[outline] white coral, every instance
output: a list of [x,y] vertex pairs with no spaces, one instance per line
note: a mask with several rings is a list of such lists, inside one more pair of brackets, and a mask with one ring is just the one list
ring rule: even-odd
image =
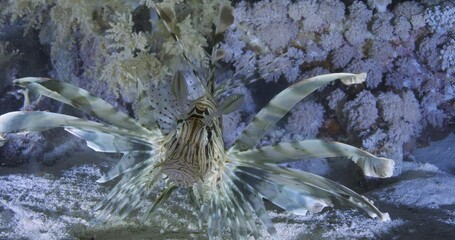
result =
[[376,107],[376,100],[373,94],[370,91],[364,90],[358,94],[356,98],[348,102],[344,106],[343,111],[347,119],[348,129],[353,130],[362,131],[360,130],[365,130],[369,128],[376,123],[378,116],[378,111]]
[[455,39],[451,39],[446,45],[444,45],[440,52],[442,61],[442,67],[441,65],[442,70],[447,71],[448,76],[449,75],[454,75],[455,73]]
[[392,3],[392,0],[368,0],[368,5],[372,8],[376,9],[379,12],[383,12],[387,11],[387,6]]
[[439,6],[436,6],[432,9],[427,9],[425,13],[425,21],[432,31],[439,32],[453,31],[454,28],[455,30],[455,7],[450,5],[448,6],[442,7],[438,5]]
[[314,102],[304,102],[295,106],[291,112],[286,125],[286,130],[294,135],[298,136],[299,139],[315,137],[318,134],[319,130],[323,123],[324,117],[324,109],[322,105]]
[[378,105],[381,110],[381,117],[389,123],[388,138],[394,144],[401,145],[409,141],[412,136],[417,136],[421,130],[420,122],[421,118],[420,105],[412,91],[405,91],[402,96],[389,92],[383,93],[378,96]]

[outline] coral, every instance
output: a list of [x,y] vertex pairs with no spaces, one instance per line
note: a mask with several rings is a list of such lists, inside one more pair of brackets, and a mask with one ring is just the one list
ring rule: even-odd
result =
[[328,105],[332,110],[336,110],[340,108],[340,105],[343,106],[346,98],[346,95],[341,89],[337,88],[336,90],[332,91],[332,92],[328,98]]
[[348,19],[348,23],[349,27],[345,33],[345,37],[349,43],[355,46],[359,45],[365,42],[365,40],[371,37],[371,33],[368,30],[367,25],[372,17],[372,11],[368,9],[366,5],[360,1],[355,1],[350,7],[349,5],[349,10],[351,13]]
[[[275,143],[282,140],[299,139],[316,135],[327,117],[339,122],[341,130],[327,137],[335,139],[346,139],[382,156],[391,156],[399,163],[406,152],[402,146],[428,130],[427,126],[438,128],[447,126],[451,116],[446,106],[452,106],[455,93],[453,79],[454,71],[454,40],[453,4],[449,1],[402,1],[391,4],[391,0],[343,1],[339,0],[319,1],[238,1],[234,7],[234,23],[225,33],[216,49],[225,51],[224,61],[217,62],[217,84],[232,77],[236,79],[247,77],[251,79],[264,78],[267,84],[253,84],[237,90],[248,95],[247,106],[225,119],[225,132],[231,133],[224,139],[229,146],[252,116],[256,102],[263,100],[251,97],[258,88],[276,91],[304,78],[330,72],[368,72],[365,85],[347,88],[336,83],[314,94],[310,102],[299,104],[289,117],[289,127],[279,128],[265,138],[262,142]],[[195,89],[199,82],[190,70],[193,66],[201,79],[207,79],[206,69],[211,56],[205,53],[214,41],[209,35],[218,12],[215,6],[219,1],[200,0],[196,1],[166,0],[158,4],[173,13],[173,23],[184,49],[180,48],[151,8],[156,4],[153,0],[130,1],[112,1],[101,4],[97,1],[43,0],[33,1],[0,1],[1,24],[12,23],[27,32],[39,35],[42,49],[50,55],[48,75],[83,87],[132,116],[138,116],[138,110],[132,104],[137,96],[137,79],[141,80],[148,91],[146,98],[154,104],[159,94],[172,95],[168,87],[161,91],[153,91],[168,83],[177,70],[181,70],[188,78],[192,100],[199,96]],[[10,80],[16,72],[6,74]],[[191,62],[182,57],[182,51]]]
[[376,123],[378,116],[378,111],[376,105],[376,99],[370,91],[364,90],[358,94],[356,98],[348,102],[344,105],[343,112],[346,116],[347,120],[348,129],[358,131],[366,130]]
[[421,101],[422,106],[423,124],[424,126],[431,125],[435,127],[442,127],[443,125],[444,116],[444,112],[440,109],[438,107],[443,101],[443,97],[442,95],[435,92],[430,92],[425,95]]
[[[24,1],[3,1],[5,6],[0,12],[6,22],[19,25],[28,30],[33,29],[38,30],[42,45],[49,47],[52,67],[51,76],[60,79],[85,86],[98,96],[102,96],[112,103],[119,102],[123,105],[130,104],[135,97],[137,80],[154,83],[164,81],[166,76],[173,74],[177,70],[190,69],[181,57],[182,49],[176,45],[172,37],[150,9],[155,3],[151,1],[113,1],[106,4],[101,4],[95,1],[67,1],[44,0],[40,1]],[[207,67],[209,56],[204,52],[209,40],[208,36],[215,18],[218,14],[218,5],[221,1],[194,1],[190,8],[182,8],[183,2],[170,0],[159,4],[169,8],[177,16],[174,20],[175,28],[178,28],[180,42],[185,49],[192,49],[184,53],[198,71]]]
[[387,10],[387,6],[392,3],[392,0],[368,0],[368,7],[369,5],[371,9],[372,8],[378,11],[379,12],[386,12]]
[[288,13],[291,19],[298,22],[301,20],[304,31],[309,32],[315,32],[320,31],[324,29],[336,26],[339,22],[343,20],[344,16],[344,5],[339,1],[333,1],[333,0],[321,2],[316,1],[312,0],[313,1],[299,1],[288,5]]
[[283,67],[284,76],[289,82],[293,82],[297,80],[301,74],[300,67],[304,60],[305,55],[303,51],[299,49],[293,47],[289,47],[287,50],[286,55],[288,63]]
[[447,71],[448,76],[449,75],[455,75],[455,39],[451,39],[446,45],[445,44],[441,50],[441,51],[442,67],[441,65],[442,70]]
[[353,58],[359,54],[356,48],[348,44],[346,44],[337,49],[336,48],[333,52],[332,58],[333,60],[333,64],[335,68],[344,68]]
[[331,51],[339,48],[342,47],[345,42],[344,41],[343,36],[341,33],[341,32],[330,31],[329,33],[325,33],[321,35],[321,42],[320,42],[322,49],[324,49],[326,51]]
[[[226,61],[234,62],[235,69],[251,73],[257,68],[260,76],[264,77],[270,84],[277,83],[279,79],[284,79],[291,83],[297,80],[295,76],[299,73],[301,78],[316,74],[335,71],[368,72],[366,86],[376,99],[382,92],[411,90],[417,99],[424,124],[441,126],[448,117],[441,108],[444,102],[450,102],[453,97],[453,86],[449,78],[453,73],[452,53],[453,37],[452,17],[453,4],[445,1],[435,2],[430,1],[422,2],[408,1],[392,4],[390,0],[382,1],[354,1],[350,3],[339,1],[283,1],[279,3],[271,1],[262,1],[252,4],[241,2],[235,7],[235,15],[238,19],[228,32],[223,47],[227,53]],[[270,47],[271,40],[265,41],[258,31],[265,26],[284,26],[291,23],[299,29],[293,29],[297,34],[294,40],[286,38],[282,43]],[[275,70],[285,61],[295,61],[295,67]],[[299,58],[288,58],[289,49],[299,49]],[[345,103],[338,104],[331,102],[330,109],[343,108]],[[359,138],[365,134],[355,130],[350,137]],[[432,93],[423,86],[435,85],[436,93]],[[282,14],[285,7],[289,20]],[[378,117],[378,121],[385,124],[386,120]],[[338,111],[337,116],[341,118],[342,111]],[[443,78],[440,73],[449,75]],[[279,37],[274,40],[281,41]],[[437,81],[431,80],[438,77]],[[286,47],[284,42],[288,42]]]
[[384,144],[387,138],[387,134],[381,129],[379,129],[374,132],[374,133],[367,137],[362,140],[362,145],[365,149],[369,151],[374,152],[381,148]]
[[359,60],[355,60],[347,67],[348,71],[352,71],[357,72],[367,71],[368,75],[368,78],[366,82],[366,86],[371,89],[377,88],[379,84],[382,83],[383,79],[383,74],[384,68],[378,60],[370,58],[371,59],[363,60],[365,61]]
[[385,81],[387,85],[392,86],[396,89],[401,90],[404,88],[417,90],[422,84],[426,79],[428,77],[425,73],[425,69],[421,65],[415,58],[409,57],[405,57],[403,58],[398,58],[394,64],[396,67],[389,70],[386,74]]
[[377,39],[388,41],[393,39],[394,35],[394,27],[391,23],[394,16],[391,12],[384,12],[379,14],[379,13],[375,15],[375,19],[373,19],[371,28],[374,35]]
[[452,33],[455,26],[455,6],[452,5],[444,6],[437,5],[436,7],[430,8],[425,11],[425,21],[432,31],[437,32],[441,32],[452,31]]
[[239,59],[243,52],[243,48],[246,46],[245,42],[241,40],[240,36],[244,34],[242,30],[238,29],[238,30],[229,29],[225,34],[224,40],[224,44],[223,42],[220,47],[225,50],[225,59],[223,59],[227,62],[232,62],[235,60]]
[[[224,61],[217,62],[217,84],[232,78],[238,79],[245,77],[252,79],[264,78],[267,82],[234,90],[247,95],[246,107],[225,118],[225,131],[230,133],[225,140],[229,147],[254,112],[255,104],[263,99],[250,97],[258,88],[276,91],[307,77],[335,71],[368,72],[368,77],[364,85],[347,88],[336,83],[316,93],[309,102],[299,104],[288,118],[289,127],[278,129],[266,137],[263,142],[274,143],[283,140],[316,136],[325,118],[333,118],[340,123],[342,130],[327,137],[335,139],[348,139],[379,155],[393,157],[398,164],[406,153],[404,145],[429,130],[448,127],[453,118],[450,112],[455,97],[454,30],[454,4],[450,1],[393,1],[389,0],[345,1],[338,0],[320,1],[276,1],[264,0],[260,1],[234,1],[234,23],[225,33],[216,49],[224,50]],[[158,4],[173,13],[173,22],[184,49],[180,48],[151,8],[156,4],[153,0],[130,1],[112,1],[101,4],[97,1],[43,0],[6,0],[0,2],[0,24],[10,24],[23,29],[24,33],[38,34],[41,42],[41,47],[50,57],[48,75],[83,87],[132,116],[138,116],[136,108],[131,106],[137,96],[137,79],[141,80],[148,91],[147,99],[152,103],[159,93],[171,95],[170,91],[153,91],[159,86],[168,84],[176,71],[180,70],[187,75],[192,87],[199,83],[190,71],[192,65],[202,79],[207,79],[206,69],[211,56],[205,53],[213,41],[208,34],[212,30],[218,10],[215,6],[219,1],[200,0],[196,1],[166,0]],[[0,37],[0,89],[5,89],[17,72],[15,61],[19,52],[29,55],[12,42],[8,46]],[[196,89],[190,88],[192,100],[198,96]],[[182,50],[191,63],[182,58]]]
[[275,83],[280,78],[283,73],[283,68],[281,67],[287,64],[286,59],[287,58],[281,57],[283,56],[277,58],[272,54],[270,53],[259,57],[258,61],[257,61],[260,74],[260,76],[266,80],[268,82],[274,81]]
[[405,41],[410,37],[410,32],[412,28],[412,26],[410,22],[403,16],[404,17],[395,18],[394,23],[394,33],[400,40]]
[[438,72],[442,70],[441,65],[442,67],[442,59],[439,51],[434,51],[437,46],[445,45],[443,44],[448,41],[447,36],[438,34],[435,34],[428,36],[423,39],[419,46],[419,50],[417,54],[419,61],[431,70],[435,72]]
[[0,40],[0,90],[4,90],[2,89],[11,83],[11,82],[15,77],[15,75],[17,71],[17,61],[20,56],[19,51],[17,50],[11,50],[8,42],[1,42]]
[[27,31],[32,28],[40,28],[44,20],[44,16],[42,14],[46,9],[50,1],[44,0],[31,1],[29,0],[20,0],[16,1],[12,0],[2,1],[1,6],[0,4],[2,10],[0,10],[2,18],[9,16],[13,22],[14,21],[20,19],[24,20],[25,26]]
[[4,166],[8,167],[19,166],[25,163],[32,161],[37,161],[37,157],[38,158],[43,155],[46,143],[42,134],[40,133],[33,132],[27,134],[9,135],[5,137],[6,142],[0,149],[0,155],[3,157],[0,161],[0,166]]
[[425,26],[425,22],[424,9],[423,5],[417,1],[406,1],[396,6],[396,7],[393,11],[395,15],[404,17],[405,18],[411,23],[413,30],[417,30]]
[[278,22],[263,26],[257,28],[257,37],[264,41],[266,45],[273,49],[281,49],[287,46],[291,39],[295,39],[296,35],[297,29],[296,25],[292,22]]
[[410,140],[412,136],[417,136],[421,130],[420,122],[421,118],[420,105],[412,91],[406,91],[400,96],[391,92],[382,93],[378,97],[378,105],[380,109],[382,119],[388,122],[388,137],[391,142],[400,146]]
[[297,105],[293,109],[289,117],[285,128],[286,132],[298,137],[296,138],[300,139],[313,138],[317,136],[318,132],[323,123],[324,117],[324,109],[322,105],[314,102],[304,102]]

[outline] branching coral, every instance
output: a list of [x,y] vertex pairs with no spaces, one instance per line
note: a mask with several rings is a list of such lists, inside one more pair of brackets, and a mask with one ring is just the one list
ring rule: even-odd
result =
[[355,99],[348,102],[344,105],[343,111],[346,116],[347,120],[347,124],[350,130],[360,131],[365,130],[369,128],[375,124],[378,117],[378,111],[376,105],[376,100],[372,93],[366,90],[360,92]]
[[[283,1],[279,3],[264,1],[252,4],[241,2],[235,7],[236,23],[230,28],[225,42],[222,46],[228,53],[226,61],[233,62],[236,70],[248,70],[253,73],[255,67],[259,69],[259,75],[263,75],[286,60],[300,66],[293,70],[275,71],[265,77],[271,85],[275,83],[281,84],[280,79],[291,83],[295,81],[293,72],[300,72],[302,78],[315,73],[320,74],[326,71],[369,72],[365,86],[371,94],[371,100],[378,101],[378,96],[386,92],[411,91],[420,106],[419,110],[422,117],[422,123],[440,127],[448,123],[449,116],[443,108],[453,101],[453,50],[453,15],[454,3],[445,1],[406,1],[392,4],[391,0],[371,1],[334,1]],[[282,44],[271,45],[261,39],[258,26],[262,27],[273,22],[276,28],[279,24],[283,28],[290,24],[298,27],[296,37],[288,42],[287,47]],[[348,137],[360,141],[363,137],[373,134],[364,132],[365,128],[359,127],[388,124],[390,123],[380,115],[375,121],[361,118],[350,126],[343,124],[346,129],[363,128],[349,133]],[[354,99],[364,89],[359,89],[338,104],[333,100],[329,108],[333,109],[338,120],[343,119],[342,113],[349,113],[354,120],[355,107],[349,99]],[[288,57],[289,49],[296,49],[300,52],[297,58]],[[288,19],[278,16],[283,11],[283,7],[287,9]],[[323,103],[324,96],[315,101]],[[393,139],[398,136],[390,136],[386,139]],[[389,145],[402,144],[389,142]],[[383,134],[392,134],[385,130]]]
[[291,112],[291,114],[288,119],[287,124],[285,129],[287,133],[294,135],[294,138],[298,139],[313,138],[317,136],[320,127],[322,126],[324,118],[324,110],[322,105],[314,102],[305,102],[297,105]]
[[[368,72],[368,77],[364,85],[349,88],[335,84],[317,93],[310,102],[301,103],[288,117],[289,127],[279,128],[262,143],[290,139],[290,134],[302,133],[294,139],[316,136],[326,116],[335,119],[342,131],[328,137],[349,139],[380,155],[391,156],[399,163],[403,157],[403,145],[426,130],[425,126],[445,127],[450,117],[445,108],[453,103],[455,88],[453,81],[454,69],[454,3],[449,1],[409,1],[393,3],[389,0],[373,1],[287,1],[238,2],[234,9],[235,20],[224,36],[219,46],[213,46],[224,60],[215,64],[238,80],[243,77],[264,78],[267,83],[263,89],[274,89],[310,76],[337,71]],[[174,73],[181,70],[190,84],[190,100],[194,97],[199,81],[195,76],[188,77],[193,69],[197,71],[208,68],[212,56],[205,53],[214,41],[209,34],[213,29],[219,1],[198,0],[193,1],[167,0],[157,3],[151,0],[133,1],[112,1],[101,4],[95,1],[44,0],[34,1],[10,1],[0,2],[2,22],[15,23],[28,31],[36,29],[44,48],[49,48],[51,76],[82,86],[131,115],[137,116],[139,112],[134,104],[138,88],[137,79],[141,79],[148,91],[147,100],[155,105],[161,93],[174,101],[169,84]],[[245,125],[245,119],[250,119],[254,103],[252,97],[248,102],[249,110],[242,109],[225,119],[225,130],[233,134],[224,139],[230,146]],[[173,24],[172,28],[178,33],[180,45],[174,41],[175,35],[168,34],[169,26],[164,26],[153,7],[159,6],[165,9]],[[174,102],[163,104],[159,110],[175,106]],[[327,91],[336,89],[326,102]],[[208,79],[211,75],[202,73],[200,79]],[[216,82],[222,84],[225,79],[219,78]]]
[[7,42],[1,42],[0,40],[0,90],[3,90],[4,87],[10,84],[10,83],[15,77],[16,72],[15,63],[16,62],[18,57],[19,57],[19,51],[17,50],[10,50],[8,46],[10,44]]

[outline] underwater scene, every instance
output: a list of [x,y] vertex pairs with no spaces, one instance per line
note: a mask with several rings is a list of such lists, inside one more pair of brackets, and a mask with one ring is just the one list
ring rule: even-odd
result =
[[73,0],[0,0],[0,239],[80,239],[84,240],[143,239],[455,239],[455,0],[396,1],[388,0],[117,0],[104,1]]

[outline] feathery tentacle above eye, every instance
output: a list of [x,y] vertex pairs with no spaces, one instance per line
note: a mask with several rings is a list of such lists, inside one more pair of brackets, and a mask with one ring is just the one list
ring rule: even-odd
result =
[[363,169],[365,176],[385,178],[392,176],[394,167],[394,161],[386,158],[378,157],[368,152],[344,143],[314,139],[291,142],[279,143],[275,145],[266,146],[241,152],[235,153],[243,161],[247,161],[259,163],[271,163],[278,164],[307,159],[316,158],[341,157],[348,157]]
[[173,78],[172,85],[172,93],[177,100],[179,104],[179,105],[183,105],[187,99],[188,95],[188,86],[184,77],[184,76],[181,71],[177,71],[174,76]]
[[0,116],[0,135],[17,132],[34,131],[42,131],[60,127],[64,127],[69,132],[87,141],[87,145],[96,151],[109,152],[126,152],[134,150],[153,150],[154,146],[151,142],[149,137],[137,135],[136,133],[131,131],[83,119],[61,114],[48,112],[36,112],[11,112]]
[[100,210],[97,215],[98,221],[106,221],[113,217],[118,217],[122,219],[129,215],[133,210],[149,206],[149,202],[143,199],[149,199],[154,196],[154,191],[163,176],[161,169],[154,164],[155,159],[148,159],[144,162],[148,163],[142,168],[134,169],[124,173],[122,178],[112,190],[107,195],[104,200],[95,206],[95,210]]
[[268,105],[261,109],[252,121],[249,123],[233,146],[231,148],[237,149],[242,151],[253,148],[266,133],[296,104],[311,93],[320,87],[325,85],[332,81],[339,79],[346,85],[364,82],[366,78],[366,73],[357,74],[345,73],[335,73],[333,74],[329,74],[321,75],[300,81],[294,84],[282,91],[271,100]]
[[230,229],[232,239],[247,239],[250,233],[258,240],[260,237],[254,214],[264,224],[269,232],[274,238],[278,237],[275,229],[266,211],[262,200],[255,191],[245,186],[245,183],[234,174],[233,169],[227,168],[221,178],[223,179],[216,188],[211,190],[208,197],[209,200],[202,204],[199,216],[200,224],[204,219],[207,223],[209,239],[213,239],[219,232],[219,235],[224,227]]
[[91,94],[87,91],[70,84],[55,79],[34,77],[27,77],[14,80],[14,84],[18,85],[38,94],[46,96],[79,109],[90,115],[96,117],[105,122],[127,130],[133,131],[139,135],[145,135],[147,134],[154,135],[156,134],[140,125],[139,123],[121,111],[117,111],[114,107],[105,101]]
[[214,112],[210,114],[205,116],[204,121],[209,126],[209,122],[213,120],[213,119],[222,116],[220,115],[225,115],[237,110],[241,107],[244,102],[245,97],[244,94],[232,94],[226,99],[222,102]]

